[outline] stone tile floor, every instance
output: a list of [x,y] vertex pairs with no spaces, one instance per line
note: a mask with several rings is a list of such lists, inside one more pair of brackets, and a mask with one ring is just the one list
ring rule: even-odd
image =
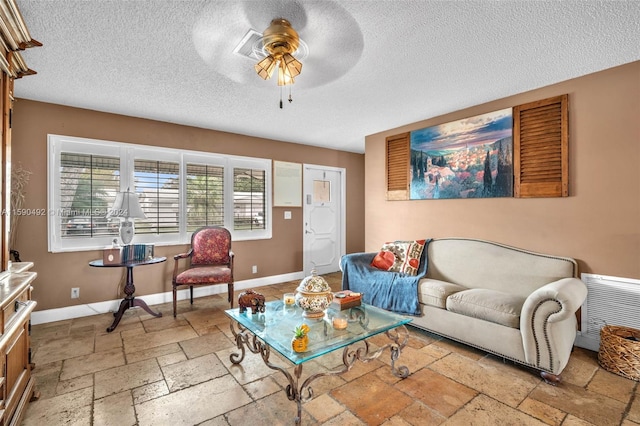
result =
[[[34,374],[41,397],[29,405],[22,425],[259,425],[289,425],[294,423],[296,404],[287,399],[284,389],[287,383],[282,373],[267,368],[258,355],[248,353],[240,366],[232,365],[228,356],[235,351],[228,319],[223,312],[227,307],[225,297],[218,295],[195,300],[192,307],[187,300],[179,302],[177,319],[173,319],[171,303],[153,306],[164,314],[157,319],[138,309],[129,310],[113,333],[105,333],[113,317],[107,314],[32,326]],[[482,352],[410,327],[410,341],[400,357],[401,364],[409,367],[412,374],[403,380],[391,375],[387,353],[370,363],[356,363],[352,370],[341,376],[327,376],[313,382],[314,397],[303,405],[302,424],[307,425],[566,425],[640,425],[640,384],[598,368],[596,352],[576,348],[563,375],[563,382],[555,387],[543,382],[536,373]],[[342,364],[342,351],[305,362],[302,377],[336,368]],[[256,288],[272,301],[295,289],[297,281]],[[325,275],[333,290],[340,289],[340,273]],[[384,335],[370,339],[374,346],[384,344],[387,339]]]

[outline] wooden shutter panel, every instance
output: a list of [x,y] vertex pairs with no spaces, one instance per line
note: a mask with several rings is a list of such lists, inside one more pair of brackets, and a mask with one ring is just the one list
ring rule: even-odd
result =
[[531,197],[568,197],[568,94],[514,107],[513,113],[514,157],[514,197],[522,198]]
[[405,133],[399,135],[391,136],[386,139],[386,157],[387,191],[387,200],[409,200],[409,179],[410,137],[410,133]]

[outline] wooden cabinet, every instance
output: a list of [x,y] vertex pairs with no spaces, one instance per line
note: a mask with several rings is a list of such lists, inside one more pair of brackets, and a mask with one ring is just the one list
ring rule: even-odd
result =
[[27,406],[34,393],[34,379],[31,374],[30,353],[30,316],[36,305],[35,301],[31,300],[32,283],[38,275],[34,272],[8,272],[0,281],[0,309],[2,313],[0,320],[0,426],[9,425],[19,425],[23,417]]
[[[31,296],[31,284],[38,274],[29,271],[32,265],[29,261],[13,265],[9,261],[9,245],[10,219],[16,218],[11,213],[12,204],[10,199],[11,189],[10,159],[11,145],[11,123],[14,79],[33,73],[26,66],[18,51],[36,45],[27,40],[30,36],[13,1],[0,0],[0,24],[0,93],[0,172],[1,188],[0,206],[2,210],[0,221],[0,425],[20,425],[28,404],[34,393],[34,380],[31,375],[30,352],[30,316],[36,305]],[[10,30],[7,34],[8,28],[20,28],[16,34]],[[11,11],[7,15],[7,5]]]
[[32,264],[26,261],[15,265],[9,262],[10,227],[16,223],[9,220],[20,217],[10,212],[14,206],[11,201],[11,127],[14,80],[36,73],[28,68],[20,52],[29,47],[42,46],[38,41],[32,39],[15,0],[0,0],[0,207],[2,211],[0,219],[0,425],[19,425],[24,414],[26,407],[34,392],[34,381],[31,376],[30,353],[30,316],[36,304],[31,298],[31,285],[37,274],[29,271]]
[[10,212],[16,206],[12,203],[11,174],[11,129],[14,80],[36,73],[29,69],[20,52],[30,47],[43,46],[37,41],[32,39],[15,0],[0,0],[0,194],[0,207],[2,211],[0,218],[0,270],[3,274],[9,269],[10,255],[10,249],[15,251],[17,247],[9,247],[10,243],[11,226],[15,226],[18,216]]

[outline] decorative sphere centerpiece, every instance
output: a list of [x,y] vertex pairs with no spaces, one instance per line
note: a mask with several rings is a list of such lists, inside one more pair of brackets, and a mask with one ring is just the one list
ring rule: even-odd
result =
[[297,288],[295,298],[296,303],[303,311],[303,316],[307,318],[319,318],[324,316],[324,312],[328,307],[333,299],[333,294],[331,288],[323,277],[317,275],[316,270],[312,268],[311,275],[303,279]]

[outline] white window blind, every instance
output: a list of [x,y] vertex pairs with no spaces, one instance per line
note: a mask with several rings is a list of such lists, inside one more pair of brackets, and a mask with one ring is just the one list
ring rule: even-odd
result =
[[186,185],[187,231],[192,232],[198,228],[203,226],[218,225],[220,226],[224,224],[224,168],[221,166],[216,166],[197,164],[187,164],[186,169]]
[[264,229],[265,223],[265,174],[264,170],[251,169],[247,168],[234,168],[234,230],[243,230]]
[[60,219],[56,225],[60,227],[57,231],[62,238],[89,238],[101,235],[117,235],[118,229],[113,223],[105,218],[108,209],[113,203],[120,184],[119,179],[120,162],[119,158],[96,155],[62,152],[60,168],[60,204],[59,215]]
[[136,192],[139,196],[140,205],[147,218],[136,223],[136,234],[156,234],[179,233],[180,203],[179,185],[180,181],[180,163],[172,162],[136,159],[134,163],[134,176]]

